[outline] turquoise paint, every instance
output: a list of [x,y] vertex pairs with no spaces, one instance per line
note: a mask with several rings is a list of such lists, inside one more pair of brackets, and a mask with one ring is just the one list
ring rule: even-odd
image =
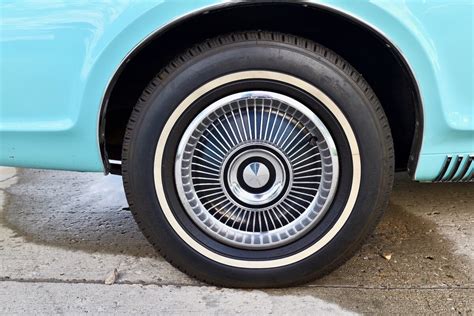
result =
[[[0,8],[0,165],[91,171],[103,171],[98,142],[98,118],[103,95],[111,78],[127,54],[150,34],[175,19],[198,9],[219,3],[215,1],[81,1],[20,1],[2,0]],[[318,3],[346,13],[366,23],[384,34],[405,56],[419,84],[425,112],[425,128],[421,154],[415,177],[419,180],[430,180],[435,177],[447,154],[474,153],[473,56],[473,22],[474,4],[471,0],[407,1],[380,0],[366,1],[327,0]]]

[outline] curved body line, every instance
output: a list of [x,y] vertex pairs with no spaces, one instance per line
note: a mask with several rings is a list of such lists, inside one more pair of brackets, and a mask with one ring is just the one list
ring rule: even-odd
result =
[[[128,61],[143,48],[146,44],[171,28],[176,27],[181,23],[188,19],[201,14],[207,13],[214,10],[218,10],[231,5],[245,4],[248,1],[232,1],[203,7],[187,13],[169,22],[165,25],[157,29],[139,42],[122,60],[110,78],[102,98],[99,114],[98,127],[98,133],[99,137],[98,141],[106,174],[110,168],[105,147],[104,133],[105,123],[105,114],[107,110],[107,102],[116,82],[120,76]],[[300,3],[305,6],[312,6],[317,7],[339,14],[364,27],[369,29],[391,47],[394,54],[398,57],[399,61],[405,65],[409,71],[409,75],[416,83],[416,90],[414,92],[420,106],[415,109],[417,120],[417,124],[415,130],[415,138],[413,141],[408,169],[412,176],[413,176],[421,149],[423,136],[423,101],[418,88],[418,82],[414,73],[411,65],[398,46],[382,31],[373,25],[364,21],[349,13],[322,3],[315,3],[309,0],[304,0]]]
[[[144,1],[118,2],[112,6],[102,2],[70,2],[65,4],[28,2],[15,3],[7,0],[0,4],[0,67],[1,71],[0,100],[0,165],[37,168],[108,172],[111,167],[104,149],[105,126],[104,115],[107,111],[111,92],[128,62],[148,43],[191,19],[223,10],[255,5],[269,5],[269,1],[228,1],[206,0],[177,2],[170,0],[155,2]],[[466,181],[470,176],[460,177],[458,173],[474,153],[473,54],[473,22],[474,2],[466,0],[426,2],[421,0],[399,1],[373,0],[369,1],[320,0],[316,1],[274,1],[279,4],[285,4],[327,12],[358,25],[385,44],[416,84],[412,93],[417,101],[415,134],[408,167],[413,178],[422,181],[435,181],[443,167],[447,156],[462,157],[458,166],[455,159],[447,166],[446,175],[454,174],[452,180]],[[465,174],[471,175],[474,166],[470,164]]]

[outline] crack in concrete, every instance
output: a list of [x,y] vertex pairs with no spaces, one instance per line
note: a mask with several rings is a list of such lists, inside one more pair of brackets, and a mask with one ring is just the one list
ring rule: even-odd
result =
[[0,183],[5,182],[18,176],[16,175],[12,175],[14,176],[11,176],[7,178],[0,180]]
[[[313,288],[330,289],[345,289],[368,290],[380,290],[384,291],[397,290],[469,290],[474,290],[474,285],[460,286],[452,287],[454,286],[428,286],[386,287],[364,286],[342,285],[303,285],[292,288],[297,289]],[[103,280],[58,279],[50,278],[30,278],[28,279],[1,277],[0,282],[38,283],[70,284],[94,284],[105,285]],[[122,281],[118,280],[114,285],[131,285],[154,286],[197,287],[215,287],[204,283],[194,284],[170,282],[163,283],[155,282],[140,282]]]

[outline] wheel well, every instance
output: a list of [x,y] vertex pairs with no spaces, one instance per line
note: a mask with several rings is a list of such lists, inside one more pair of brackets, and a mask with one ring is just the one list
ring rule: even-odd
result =
[[106,170],[115,173],[120,173],[120,166],[109,164],[109,160],[121,160],[122,143],[127,123],[134,106],[146,86],[160,70],[176,56],[188,48],[206,39],[225,33],[247,30],[265,30],[282,32],[304,37],[319,43],[333,50],[345,59],[363,75],[380,100],[389,121],[394,141],[396,169],[413,172],[419,151],[422,122],[422,106],[417,85],[408,65],[395,47],[375,31],[345,15],[322,7],[299,3],[268,2],[262,3],[253,2],[236,4],[222,7],[192,15],[175,23],[151,37],[133,52],[115,75],[106,93],[106,104],[102,105],[100,136]]

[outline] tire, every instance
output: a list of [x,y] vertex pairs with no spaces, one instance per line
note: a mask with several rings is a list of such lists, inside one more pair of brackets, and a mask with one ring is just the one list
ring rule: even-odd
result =
[[122,161],[123,181],[128,201],[136,221],[147,239],[166,260],[182,271],[200,280],[216,285],[230,287],[280,287],[304,283],[328,273],[350,258],[376,226],[387,204],[393,180],[394,162],[392,138],[386,117],[375,94],[357,71],[335,53],[309,40],[285,34],[266,32],[242,32],[214,38],[192,48],[171,62],[146,88],[135,107],[128,124],[123,146]]

